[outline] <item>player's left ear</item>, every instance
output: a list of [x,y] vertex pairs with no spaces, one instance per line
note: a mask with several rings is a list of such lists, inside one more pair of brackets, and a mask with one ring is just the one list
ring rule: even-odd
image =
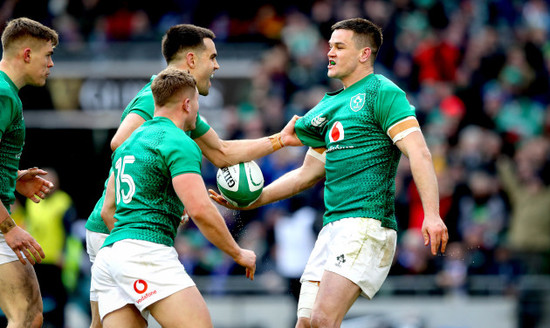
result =
[[360,55],[360,59],[359,59],[361,63],[364,63],[368,61],[371,55],[372,50],[371,49],[370,47],[367,47],[363,48]]

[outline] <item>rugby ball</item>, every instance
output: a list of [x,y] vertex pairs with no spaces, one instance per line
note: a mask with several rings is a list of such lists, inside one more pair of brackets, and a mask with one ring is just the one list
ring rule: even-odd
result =
[[259,198],[264,186],[264,178],[261,169],[254,161],[250,161],[218,169],[216,178],[219,191],[222,196],[231,204],[237,207],[247,207]]

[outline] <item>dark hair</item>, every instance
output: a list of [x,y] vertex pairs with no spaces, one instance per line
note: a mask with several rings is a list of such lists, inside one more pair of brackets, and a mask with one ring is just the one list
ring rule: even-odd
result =
[[168,67],[162,71],[156,76],[151,85],[152,94],[156,105],[162,106],[169,102],[171,98],[187,89],[191,90],[195,90],[196,86],[196,82],[194,78],[191,74],[179,69]]
[[198,50],[205,49],[204,40],[205,38],[209,38],[213,40],[215,38],[215,34],[211,30],[193,25],[189,24],[180,24],[171,27],[162,38],[162,52],[165,59],[168,64],[177,56],[180,51],[193,48]]
[[51,41],[54,48],[58,43],[58,35],[56,31],[38,22],[24,17],[20,18],[14,19],[8,22],[2,34],[1,39],[3,50],[5,51],[16,41],[28,37],[36,39],[36,40]]
[[371,49],[374,61],[383,42],[383,36],[381,28],[377,25],[369,20],[361,18],[352,18],[335,23],[331,28],[332,32],[339,29],[350,30],[354,32],[354,36],[353,38],[356,44],[359,48],[370,47]]

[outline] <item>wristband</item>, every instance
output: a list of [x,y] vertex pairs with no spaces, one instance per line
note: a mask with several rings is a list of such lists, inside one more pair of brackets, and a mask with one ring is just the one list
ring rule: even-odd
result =
[[25,176],[26,170],[19,170],[17,173],[16,181],[18,181],[24,174]]
[[11,217],[9,217],[0,223],[0,231],[4,234],[8,233],[11,230],[17,225]]
[[285,146],[281,138],[281,137],[280,133],[277,133],[273,135],[269,137],[268,137],[271,142],[274,152],[284,147]]

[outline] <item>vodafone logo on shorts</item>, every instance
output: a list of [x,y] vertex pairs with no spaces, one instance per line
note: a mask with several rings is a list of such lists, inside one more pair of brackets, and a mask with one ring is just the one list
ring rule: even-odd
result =
[[133,286],[135,291],[139,294],[141,294],[145,292],[147,290],[148,286],[148,284],[143,280],[139,279],[135,281]]
[[342,125],[342,124],[338,121],[333,124],[333,125],[329,132],[329,139],[331,143],[339,141],[344,139],[344,129]]

